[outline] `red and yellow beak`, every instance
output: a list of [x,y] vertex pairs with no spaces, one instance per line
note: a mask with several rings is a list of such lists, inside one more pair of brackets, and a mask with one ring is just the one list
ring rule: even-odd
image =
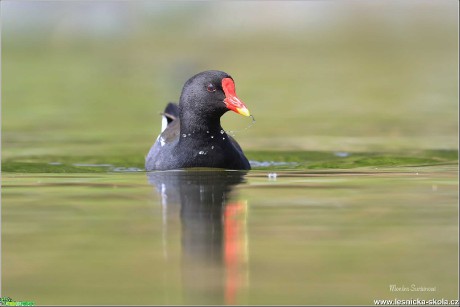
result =
[[235,86],[234,81],[230,78],[224,78],[222,81],[222,87],[226,97],[224,100],[225,105],[226,104],[227,108],[239,114],[246,116],[250,116],[250,113],[243,102],[238,98],[235,92]]

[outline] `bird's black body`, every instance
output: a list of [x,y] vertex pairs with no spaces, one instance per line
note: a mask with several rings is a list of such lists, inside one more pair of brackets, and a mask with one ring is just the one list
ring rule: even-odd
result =
[[221,126],[220,121],[221,116],[230,109],[244,115],[250,114],[242,103],[237,108],[228,102],[229,90],[225,86],[224,79],[234,84],[229,74],[219,71],[207,71],[198,74],[189,79],[184,85],[178,106],[174,104],[168,104],[164,113],[167,119],[167,124],[148,153],[145,165],[147,171],[158,170],[166,170],[199,167],[221,168],[225,169],[242,170],[250,170],[250,165],[241,148],[236,141],[225,132]]

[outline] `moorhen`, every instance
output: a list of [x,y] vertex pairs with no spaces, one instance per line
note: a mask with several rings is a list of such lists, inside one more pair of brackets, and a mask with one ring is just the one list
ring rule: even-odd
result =
[[213,168],[219,168],[235,170],[250,170],[250,165],[241,148],[237,142],[222,129],[220,119],[223,114],[230,110],[245,116],[251,116],[244,103],[236,96],[233,78],[225,72],[212,70],[199,73],[189,79],[184,85],[180,98],[179,105],[172,103],[168,104],[163,114],[162,131],[151,148],[146,158],[145,167],[147,171],[158,170],[166,170],[198,167]]

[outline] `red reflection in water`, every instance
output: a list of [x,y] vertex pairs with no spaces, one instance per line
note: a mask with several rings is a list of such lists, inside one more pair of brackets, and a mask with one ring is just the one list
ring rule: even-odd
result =
[[225,208],[224,217],[224,260],[226,273],[225,284],[225,303],[231,305],[235,304],[239,290],[246,284],[247,241],[246,223],[247,217],[247,201],[229,202]]

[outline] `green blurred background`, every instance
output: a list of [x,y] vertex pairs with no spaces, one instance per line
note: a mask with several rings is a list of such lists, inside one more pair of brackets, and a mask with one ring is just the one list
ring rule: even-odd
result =
[[[177,101],[184,82],[197,72],[209,69],[225,70],[235,78],[238,94],[258,121],[248,129],[251,119],[230,112],[223,117],[224,129],[243,130],[235,135],[250,160],[296,162],[279,166],[269,163],[265,170],[257,167],[235,191],[248,206],[247,232],[250,281],[247,291],[248,303],[341,303],[370,304],[372,298],[394,298],[388,284],[439,286],[438,293],[420,293],[424,296],[453,299],[458,287],[458,111],[458,1],[91,1],[1,1],[2,31],[2,270],[5,296],[48,304],[123,304],[180,303],[183,280],[182,217],[172,206],[168,227],[170,259],[164,260],[164,201],[148,183],[145,173],[114,173],[118,167],[142,169],[144,157],[160,131],[160,114],[168,101]],[[282,171],[294,167],[295,173]],[[96,171],[101,174],[79,174]]]
[[2,159],[15,159],[23,156],[68,155],[125,155],[141,161],[158,134],[162,109],[168,101],[177,101],[183,84],[192,74],[209,69],[225,70],[235,78],[238,94],[258,121],[249,130],[250,119],[228,113],[223,120],[224,128],[245,131],[235,135],[245,150],[332,150],[359,151],[425,149],[457,149],[458,142],[458,1],[251,1],[220,2],[184,1],[82,1],[56,2],[1,1],[2,21]]

